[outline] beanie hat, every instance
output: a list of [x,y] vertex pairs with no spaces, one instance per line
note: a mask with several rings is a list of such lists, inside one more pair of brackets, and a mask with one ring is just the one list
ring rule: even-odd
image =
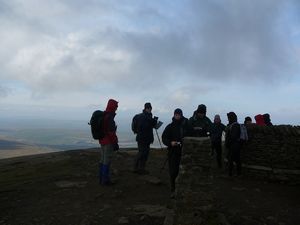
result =
[[151,103],[147,102],[146,104],[145,102],[144,109],[150,109],[148,108],[152,109]]
[[183,116],[183,113],[181,109],[179,108],[178,108],[174,110],[174,115],[176,114],[180,114],[179,115]]
[[206,111],[206,106],[204,104],[200,104],[199,106],[198,104],[197,113],[204,113],[205,115]]
[[230,112],[228,113],[227,114],[227,115],[229,123],[237,122],[237,116],[234,112]]
[[221,115],[217,114],[214,116],[214,120],[221,120],[220,116]]

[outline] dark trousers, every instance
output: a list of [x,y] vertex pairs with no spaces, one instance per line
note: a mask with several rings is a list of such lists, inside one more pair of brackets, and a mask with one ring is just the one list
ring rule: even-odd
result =
[[136,156],[134,167],[134,170],[144,170],[146,165],[146,161],[147,161],[150,149],[150,144],[146,144],[138,142],[138,152]]
[[216,142],[212,142],[212,151],[216,153],[216,157],[217,163],[219,168],[222,168],[222,142],[220,141]]
[[228,154],[228,161],[229,165],[228,166],[229,171],[229,176],[232,176],[233,168],[233,162],[235,162],[236,163],[237,175],[240,175],[241,173],[241,166],[240,151],[241,151],[240,147],[234,146],[235,147],[230,147]]
[[169,171],[170,179],[171,191],[174,192],[175,190],[175,181],[179,173],[179,169],[181,157],[181,147],[172,147],[168,149],[168,155]]

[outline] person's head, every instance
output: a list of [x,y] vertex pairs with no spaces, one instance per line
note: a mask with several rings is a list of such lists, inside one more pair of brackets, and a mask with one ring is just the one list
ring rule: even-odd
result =
[[216,114],[214,118],[214,123],[221,123],[221,120],[220,115]]
[[231,112],[227,113],[227,116],[229,124],[236,122],[237,122],[237,116],[234,112]]
[[151,103],[149,102],[148,102],[144,104],[144,109],[146,112],[151,113],[152,109]]
[[271,114],[265,113],[267,114],[263,114],[263,117],[266,124],[271,122],[270,115]]
[[106,111],[110,112],[114,112],[116,111],[118,107],[118,103],[117,101],[113,99],[109,99],[108,103],[107,104]]
[[197,116],[200,118],[204,118],[206,115],[206,106],[204,104],[200,104],[202,105],[199,105],[196,112],[197,112]]
[[247,124],[251,124],[252,122],[252,121],[251,117],[247,116],[246,118],[245,116],[244,124],[246,125]]
[[183,117],[183,113],[181,109],[179,108],[178,108],[174,110],[174,118],[175,120],[179,120]]

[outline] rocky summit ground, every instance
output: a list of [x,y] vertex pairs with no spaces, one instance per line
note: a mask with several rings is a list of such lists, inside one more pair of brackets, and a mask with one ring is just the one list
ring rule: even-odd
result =
[[[113,162],[112,176],[117,184],[107,187],[98,184],[97,174],[99,154],[98,149],[89,149],[60,152],[0,160],[0,224],[13,225],[48,225],[52,224],[73,225],[94,225],[98,224],[109,225],[122,224],[143,225],[157,225],[167,223],[165,219],[174,205],[174,200],[170,200],[168,169],[161,170],[167,154],[160,150],[152,150],[148,162],[149,175],[138,175],[132,172],[132,167],[136,151],[123,150],[116,152]],[[214,210],[223,219],[221,224],[244,225],[293,225],[300,224],[300,186],[253,180],[245,177],[229,179],[223,170],[215,170],[212,178],[214,183],[213,191],[216,197]]]

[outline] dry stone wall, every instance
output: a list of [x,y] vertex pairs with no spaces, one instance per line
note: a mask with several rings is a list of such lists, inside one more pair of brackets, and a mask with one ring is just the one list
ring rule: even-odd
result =
[[243,147],[241,156],[244,170],[244,174],[265,179],[276,180],[282,180],[296,182],[300,181],[300,126],[289,126],[283,125],[266,127],[268,126],[262,126],[252,125],[247,127],[249,136],[249,140]]
[[188,137],[184,139],[183,152],[179,175],[177,179],[176,194],[175,213],[174,224],[183,225],[191,224],[195,225],[200,224],[207,220],[208,213],[212,208],[213,199],[214,197],[212,192],[211,163],[212,158],[210,155],[211,144],[209,138],[196,138]]
[[[200,138],[186,137],[184,140],[183,151],[179,175],[177,179],[174,223],[178,225],[217,224],[223,219],[213,215],[213,204],[215,199],[212,186],[213,184],[212,167],[214,159],[210,156],[211,150],[211,143],[209,138]],[[242,152],[243,174],[254,179],[258,178],[300,183],[300,126],[280,126],[264,127],[255,125],[247,126],[249,141],[243,147]]]

